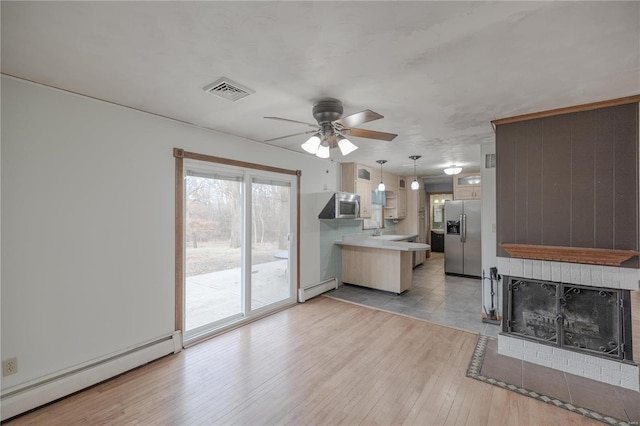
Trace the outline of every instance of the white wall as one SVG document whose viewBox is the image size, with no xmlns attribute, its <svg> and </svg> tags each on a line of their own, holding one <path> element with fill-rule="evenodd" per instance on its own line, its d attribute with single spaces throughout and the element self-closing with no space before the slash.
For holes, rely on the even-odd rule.
<svg viewBox="0 0 640 426">
<path fill-rule="evenodd" d="M 171 149 L 177 147 L 196 152 L 302 171 L 301 194 L 337 187 L 338 177 L 335 163 L 186 125 L 166 119 L 3 76 L 2 83 L 1 175 L 1 263 L 1 357 L 18 357 L 19 373 L 2 379 L 2 390 L 17 389 L 27 383 L 170 333 L 174 327 L 174 160 Z M 319 223 L 316 213 L 302 207 L 301 212 L 301 286 L 317 282 L 319 278 Z"/>
<path fill-rule="evenodd" d="M 495 142 L 481 145 L 481 175 L 482 209 L 481 228 L 482 236 L 481 248 L 482 254 L 482 269 L 486 277 L 489 277 L 491 267 L 497 267 L 496 235 L 496 168 L 485 168 L 485 158 L 486 154 L 495 154 Z M 490 288 L 490 284 L 488 279 L 483 282 L 483 303 L 488 311 L 491 305 Z M 494 306 L 499 312 L 501 308 L 500 300 L 496 303 L 494 300 Z M 498 287 L 498 283 L 494 281 L 494 290 L 499 294 Z"/>
</svg>

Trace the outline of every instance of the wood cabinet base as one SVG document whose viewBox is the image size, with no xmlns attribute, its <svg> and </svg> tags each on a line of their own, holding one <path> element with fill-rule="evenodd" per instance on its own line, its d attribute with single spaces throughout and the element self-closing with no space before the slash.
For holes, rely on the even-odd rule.
<svg viewBox="0 0 640 426">
<path fill-rule="evenodd" d="M 412 252 L 374 248 L 342 246 L 342 282 L 392 292 L 399 294 L 411 288 L 412 284 L 413 257 Z"/>
</svg>

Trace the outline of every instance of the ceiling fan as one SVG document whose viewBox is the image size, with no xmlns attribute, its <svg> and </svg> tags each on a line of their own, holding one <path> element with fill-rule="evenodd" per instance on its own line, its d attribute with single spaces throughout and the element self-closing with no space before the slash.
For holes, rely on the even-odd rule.
<svg viewBox="0 0 640 426">
<path fill-rule="evenodd" d="M 329 158 L 331 148 L 339 147 L 344 156 L 359 148 L 348 140 L 346 136 L 351 136 L 389 141 L 393 140 L 398 135 L 394 134 L 352 127 L 361 124 L 383 118 L 383 116 L 371 110 L 365 110 L 342 118 L 343 108 L 341 100 L 331 98 L 323 98 L 314 104 L 312 111 L 313 116 L 316 120 L 317 124 L 277 117 L 263 117 L 265 118 L 304 124 L 314 129 L 266 140 L 265 143 L 294 136 L 314 133 L 302 146 L 304 150 L 321 158 Z"/>
</svg>

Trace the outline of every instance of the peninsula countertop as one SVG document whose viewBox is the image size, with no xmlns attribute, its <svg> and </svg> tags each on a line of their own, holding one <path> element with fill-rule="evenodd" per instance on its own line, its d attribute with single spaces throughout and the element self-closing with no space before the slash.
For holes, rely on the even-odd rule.
<svg viewBox="0 0 640 426">
<path fill-rule="evenodd" d="M 361 236 L 344 236 L 343 239 L 335 242 L 336 245 L 343 246 L 373 248 L 389 250 L 404 251 L 417 251 L 430 250 L 431 246 L 427 244 L 402 241 L 418 237 L 414 234 L 407 235 L 395 234 L 388 235 L 374 236 L 363 235 Z"/>
</svg>

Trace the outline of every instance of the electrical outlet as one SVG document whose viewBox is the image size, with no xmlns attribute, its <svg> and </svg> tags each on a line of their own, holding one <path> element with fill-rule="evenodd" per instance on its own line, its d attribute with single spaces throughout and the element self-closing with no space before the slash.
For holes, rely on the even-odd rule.
<svg viewBox="0 0 640 426">
<path fill-rule="evenodd" d="M 17 373 L 18 369 L 17 357 L 13 357 L 2 361 L 2 376 L 6 376 Z"/>
</svg>

